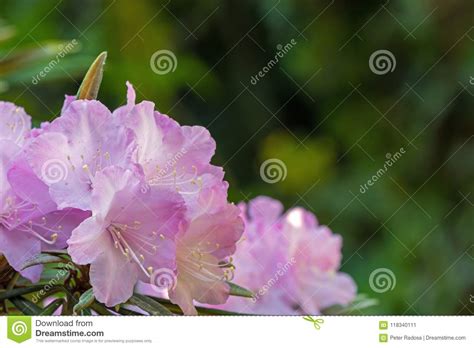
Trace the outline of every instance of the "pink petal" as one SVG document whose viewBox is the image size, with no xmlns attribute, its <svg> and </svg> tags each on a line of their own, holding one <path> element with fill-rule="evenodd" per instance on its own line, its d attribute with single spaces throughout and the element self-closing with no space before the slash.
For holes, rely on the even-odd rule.
<svg viewBox="0 0 474 348">
<path fill-rule="evenodd" d="M 190 289 L 188 284 L 184 282 L 180 284 L 179 279 L 176 288 L 170 291 L 170 298 L 171 302 L 178 305 L 181 309 L 185 315 L 198 315 L 196 308 L 194 306 L 191 289 Z"/>
<path fill-rule="evenodd" d="M 134 150 L 134 137 L 132 132 L 116 122 L 109 110 L 99 102 L 78 100 L 70 103 L 60 118 L 55 119 L 44 133 L 35 138 L 27 151 L 29 162 L 36 175 L 42 179 L 50 188 L 51 195 L 60 209 L 67 207 L 72 207 L 84 210 L 90 209 L 90 197 L 92 190 L 95 173 L 108 166 L 117 165 L 124 167 L 129 166 L 131 156 Z"/>
<path fill-rule="evenodd" d="M 133 295 L 133 290 L 138 278 L 138 273 L 136 265 L 125 258 L 120 251 L 114 248 L 103 250 L 92 264 L 90 270 L 90 280 L 96 299 L 110 307 L 117 305 L 126 301 Z"/>
<path fill-rule="evenodd" d="M 31 235 L 19 230 L 6 230 L 2 227 L 0 227 L 0 253 L 4 254 L 8 262 L 14 269 L 33 282 L 39 281 L 42 268 L 41 266 L 34 266 L 22 271 L 21 268 L 24 263 L 41 252 L 41 245 L 40 241 Z"/>
<path fill-rule="evenodd" d="M 270 224 L 277 220 L 281 215 L 283 211 L 283 205 L 278 201 L 269 197 L 264 196 L 260 196 L 252 200 L 249 204 L 248 210 L 249 216 L 252 220 L 260 220 L 265 223 Z"/>
<path fill-rule="evenodd" d="M 321 310 L 336 305 L 346 305 L 353 301 L 356 295 L 357 288 L 351 277 L 343 273 L 336 273 L 336 274 L 312 272 L 312 274 L 306 274 L 304 278 L 300 278 L 299 297 L 299 302 L 303 313 L 313 315 L 320 314 Z"/>
<path fill-rule="evenodd" d="M 57 236 L 54 245 L 43 244 L 42 249 L 45 250 L 56 250 L 66 248 L 66 241 L 70 238 L 72 231 L 76 228 L 86 219 L 90 216 L 90 212 L 86 212 L 76 209 L 67 209 L 60 211 L 54 211 L 38 219 L 38 227 L 35 227 L 35 231 L 46 239 L 50 239 L 52 234 L 56 234 Z"/>
<path fill-rule="evenodd" d="M 73 261 L 82 265 L 88 264 L 92 262 L 107 248 L 113 245 L 112 239 L 105 230 L 105 226 L 103 221 L 98 221 L 96 217 L 90 217 L 81 223 L 77 228 L 73 230 L 70 239 L 66 242 L 69 246 L 68 251 Z"/>
<path fill-rule="evenodd" d="M 12 141 L 18 145 L 23 145 L 26 137 L 31 128 L 31 117 L 27 115 L 24 109 L 13 104 L 8 102 L 0 102 L 0 140 L 4 139 Z"/>
</svg>

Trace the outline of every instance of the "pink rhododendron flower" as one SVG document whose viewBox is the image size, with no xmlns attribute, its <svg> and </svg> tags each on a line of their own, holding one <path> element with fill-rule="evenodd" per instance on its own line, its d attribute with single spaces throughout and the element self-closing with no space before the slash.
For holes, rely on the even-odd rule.
<svg viewBox="0 0 474 348">
<path fill-rule="evenodd" d="M 181 126 L 171 118 L 156 111 L 154 103 L 147 100 L 135 105 L 135 92 L 131 84 L 127 83 L 128 88 L 127 97 L 128 101 L 126 106 L 121 107 L 114 112 L 114 116 L 123 125 L 133 130 L 137 147 L 133 160 L 142 167 L 148 185 L 156 187 L 167 187 L 177 191 L 182 195 L 190 211 L 196 208 L 195 202 L 202 189 L 209 188 L 222 182 L 224 175 L 222 168 L 211 165 L 210 161 L 215 151 L 216 145 L 209 132 L 206 128 L 198 126 Z"/>
<path fill-rule="evenodd" d="M 149 283 L 155 269 L 164 268 L 175 269 L 175 251 L 174 236 L 184 222 L 185 209 L 183 200 L 176 192 L 163 189 L 149 188 L 134 171 L 113 166 L 96 173 L 94 186 L 91 197 L 92 216 L 84 221 L 74 230 L 70 239 L 68 251 L 75 263 L 82 264 L 91 264 L 90 273 L 90 281 L 97 299 L 110 307 L 126 301 L 132 296 L 134 287 L 139 279 Z"/>
<path fill-rule="evenodd" d="M 39 129 L 31 130 L 31 119 L 23 110 L 10 103 L 0 103 L 0 253 L 4 254 L 11 266 L 33 281 L 39 280 L 42 267 L 36 266 L 21 270 L 24 262 L 41 252 L 66 248 L 73 261 L 80 265 L 90 265 L 89 275 L 95 298 L 110 307 L 126 302 L 135 291 L 166 297 L 189 315 L 197 314 L 195 304 L 200 303 L 244 313 L 275 314 L 316 314 L 333 305 L 346 305 L 354 299 L 357 287 L 349 276 L 340 272 L 342 239 L 325 226 L 321 226 L 313 214 L 301 208 L 294 208 L 283 214 L 282 203 L 267 197 L 260 197 L 237 207 L 229 202 L 223 168 L 210 164 L 217 145 L 206 128 L 182 126 L 171 118 L 156 111 L 154 103 L 147 101 L 136 103 L 135 89 L 127 82 L 127 104 L 111 112 L 101 102 L 66 97 L 60 117 L 49 123 L 43 123 Z M 254 299 L 230 298 L 230 280 L 253 291 Z M 162 284 L 167 285 L 170 276 L 172 284 L 163 291 Z"/>
<path fill-rule="evenodd" d="M 189 224 L 182 224 L 180 231 L 176 236 L 176 270 L 172 269 L 157 270 L 153 277 L 158 292 L 162 296 L 160 282 L 163 277 L 177 277 L 168 293 L 170 300 L 179 305 L 186 314 L 195 314 L 194 301 L 211 304 L 220 304 L 225 302 L 229 295 L 229 286 L 225 281 L 229 271 L 224 266 L 226 257 L 230 256 L 235 250 L 235 244 L 243 231 L 243 224 L 239 214 L 239 209 L 227 202 L 227 184 L 223 180 L 224 174 L 223 169 L 210 164 L 216 145 L 206 128 L 197 126 L 193 127 L 182 126 L 167 116 L 156 111 L 153 103 L 146 100 L 136 105 L 134 88 L 128 83 L 127 104 L 114 112 L 114 117 L 134 131 L 137 149 L 132 159 L 142 168 L 146 183 L 152 188 L 170 189 L 179 193 L 185 202 L 187 210 L 186 215 Z"/>
<path fill-rule="evenodd" d="M 230 279 L 233 271 L 228 259 L 236 250 L 236 242 L 240 239 L 244 229 L 243 221 L 240 216 L 240 211 L 238 207 L 227 203 L 226 193 L 227 185 L 221 185 L 202 194 L 200 198 L 204 210 L 191 218 L 187 229 L 180 231 L 176 238 L 177 242 L 176 260 L 177 264 L 177 280 L 175 285 L 169 292 L 169 296 L 172 302 L 178 304 L 185 314 L 192 315 L 197 314 L 192 300 L 208 304 L 224 304 L 229 297 L 229 285 L 225 282 Z"/>
<path fill-rule="evenodd" d="M 342 238 L 332 233 L 328 227 L 319 225 L 313 214 L 301 208 L 295 208 L 282 215 L 283 208 L 280 202 L 267 197 L 258 197 L 247 205 L 241 204 L 242 213 L 246 220 L 245 236 L 239 241 L 234 261 L 236 268 L 234 281 L 252 290 L 255 295 L 252 300 L 236 298 L 230 298 L 228 302 L 220 308 L 242 312 L 265 314 L 319 314 L 324 309 L 336 304 L 346 305 L 354 299 L 356 294 L 356 285 L 348 275 L 338 272 L 340 266 Z"/>
<path fill-rule="evenodd" d="M 0 253 L 4 254 L 10 265 L 24 276 L 34 281 L 38 280 L 43 267 L 37 266 L 22 270 L 22 265 L 29 259 L 46 250 L 65 248 L 66 242 L 71 232 L 88 214 L 76 209 L 67 209 L 59 212 L 56 205 L 51 199 L 48 193 L 48 187 L 35 176 L 24 159 L 21 152 L 30 131 L 30 117 L 21 109 L 9 103 L 0 103 L 0 245 Z"/>
<path fill-rule="evenodd" d="M 49 186 L 50 195 L 60 209 L 67 208 L 90 209 L 92 190 L 94 186 L 95 174 L 107 166 L 116 165 L 126 168 L 133 151 L 133 132 L 114 121 L 111 113 L 101 102 L 90 100 L 80 100 L 74 101 L 66 100 L 67 105 L 63 110 L 61 116 L 49 124 L 40 134 L 33 138 L 31 144 L 26 151 L 27 160 L 39 179 Z"/>
</svg>

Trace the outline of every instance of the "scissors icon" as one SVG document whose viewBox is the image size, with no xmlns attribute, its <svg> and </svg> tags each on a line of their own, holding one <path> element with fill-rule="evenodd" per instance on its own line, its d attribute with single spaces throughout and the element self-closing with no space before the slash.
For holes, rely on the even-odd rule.
<svg viewBox="0 0 474 348">
<path fill-rule="evenodd" d="M 473 303 L 474 303 L 474 295 L 470 295 L 470 302 Z"/>
<path fill-rule="evenodd" d="M 324 322 L 324 319 L 320 318 L 314 318 L 310 316 L 306 316 L 302 318 L 305 320 L 313 323 L 315 329 L 319 330 L 321 328 L 321 324 L 325 323 Z"/>
</svg>

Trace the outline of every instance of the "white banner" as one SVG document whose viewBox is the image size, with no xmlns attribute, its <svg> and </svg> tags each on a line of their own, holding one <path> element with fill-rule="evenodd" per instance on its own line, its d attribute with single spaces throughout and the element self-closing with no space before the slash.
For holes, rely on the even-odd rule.
<svg viewBox="0 0 474 348">
<path fill-rule="evenodd" d="M 396 347 L 474 347 L 474 317 L 466 316 L 343 316 L 299 317 L 139 317 L 81 317 L 0 317 L 0 347 L 40 347 L 98 347 L 124 345 L 136 347 L 217 347 L 221 348 L 264 347 L 381 347 L 387 346 Z"/>
</svg>

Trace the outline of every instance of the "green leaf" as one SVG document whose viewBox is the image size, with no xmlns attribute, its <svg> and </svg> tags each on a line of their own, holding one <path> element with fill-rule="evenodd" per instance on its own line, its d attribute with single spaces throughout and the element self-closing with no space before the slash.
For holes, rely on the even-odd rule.
<svg viewBox="0 0 474 348">
<path fill-rule="evenodd" d="M 90 308 L 86 308 L 81 311 L 81 315 L 86 316 L 91 316 L 92 314 L 92 312 Z"/>
<path fill-rule="evenodd" d="M 241 315 L 251 315 L 249 314 L 235 312 L 233 312 L 217 309 L 204 307 L 196 306 L 196 309 L 199 315 L 226 315 L 230 316 Z M 170 302 L 169 300 L 151 296 L 148 297 L 161 304 L 174 314 L 178 314 L 182 315 L 183 313 L 180 307 Z"/>
<path fill-rule="evenodd" d="M 74 306 L 73 310 L 74 314 L 76 314 L 85 309 L 89 307 L 94 303 L 95 297 L 93 293 L 93 289 L 91 288 L 90 288 L 80 296 L 78 303 Z"/>
<path fill-rule="evenodd" d="M 202 307 L 197 306 L 196 309 L 199 315 L 224 316 L 248 316 L 252 314 L 248 314 L 235 312 L 226 311 L 217 309 Z"/>
<path fill-rule="evenodd" d="M 252 298 L 255 296 L 254 295 L 251 291 L 244 288 L 236 284 L 229 282 L 226 283 L 230 286 L 230 295 L 235 296 L 250 298 Z"/>
<path fill-rule="evenodd" d="M 90 308 L 100 315 L 107 316 L 113 315 L 113 313 L 108 310 L 110 309 L 107 308 L 102 304 L 96 301 L 95 301 L 91 304 Z"/>
<path fill-rule="evenodd" d="M 128 303 L 137 306 L 151 315 L 157 315 L 155 316 L 164 315 L 173 315 L 173 313 L 164 306 L 156 301 L 146 296 L 138 294 L 134 294 L 129 300 Z"/>
<path fill-rule="evenodd" d="M 73 313 L 73 309 L 74 307 L 78 302 L 76 298 L 69 290 L 65 288 L 64 291 L 66 295 L 66 301 L 63 306 L 62 310 L 61 315 L 72 315 Z"/>
<path fill-rule="evenodd" d="M 378 304 L 378 300 L 374 299 L 368 298 L 368 296 L 364 294 L 359 294 L 353 301 L 353 302 L 346 306 L 335 305 L 324 310 L 324 315 L 341 315 L 350 314 L 356 312 L 356 314 L 361 314 L 360 311 L 367 308 L 375 306 Z"/>
<path fill-rule="evenodd" d="M 40 314 L 41 315 L 48 316 L 53 315 L 53 314 L 59 307 L 65 303 L 65 300 L 61 298 L 62 299 L 57 299 L 44 308 Z"/>
<path fill-rule="evenodd" d="M 0 291 L 0 301 L 2 300 L 9 299 L 20 296 L 40 291 L 44 289 L 44 285 L 38 284 L 39 285 L 35 285 L 23 288 L 18 288 L 6 291 Z"/>
<path fill-rule="evenodd" d="M 143 316 L 143 314 L 130 310 L 126 308 L 120 307 L 117 312 L 122 315 L 129 316 Z"/>
<path fill-rule="evenodd" d="M 22 270 L 26 269 L 26 268 L 38 265 L 56 263 L 63 263 L 64 259 L 60 257 L 46 254 L 40 254 L 28 260 L 24 263 L 22 264 L 21 269 Z"/>
<path fill-rule="evenodd" d="M 27 315 L 32 315 L 36 316 L 41 315 L 42 311 L 42 309 L 32 302 L 28 300 L 23 297 L 19 296 L 20 297 L 14 297 L 9 299 L 14 305 L 14 306 L 24 314 Z"/>
<path fill-rule="evenodd" d="M 15 286 L 17 282 L 20 278 L 20 273 L 16 272 L 15 272 L 13 276 L 10 280 L 6 288 L 7 292 L 8 291 L 12 290 Z"/>
<path fill-rule="evenodd" d="M 98 92 L 102 81 L 103 73 L 103 69 L 107 56 L 107 52 L 102 52 L 95 60 L 90 67 L 86 74 L 76 95 L 77 99 L 83 99 L 92 100 L 97 98 Z"/>
</svg>

